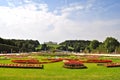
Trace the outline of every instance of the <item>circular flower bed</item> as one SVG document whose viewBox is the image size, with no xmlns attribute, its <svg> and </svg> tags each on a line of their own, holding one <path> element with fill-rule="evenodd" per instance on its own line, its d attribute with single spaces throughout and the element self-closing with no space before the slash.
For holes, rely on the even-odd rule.
<svg viewBox="0 0 120 80">
<path fill-rule="evenodd" d="M 85 66 L 84 65 L 82 62 L 73 60 L 68 60 L 70 61 L 64 62 L 64 68 L 75 69 L 79 69 L 88 68 Z"/>
</svg>

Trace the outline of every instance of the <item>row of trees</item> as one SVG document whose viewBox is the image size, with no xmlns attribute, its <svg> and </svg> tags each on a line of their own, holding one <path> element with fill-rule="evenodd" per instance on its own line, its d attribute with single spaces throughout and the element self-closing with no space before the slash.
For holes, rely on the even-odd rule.
<svg viewBox="0 0 120 80">
<path fill-rule="evenodd" d="M 113 52 L 120 53 L 120 44 L 118 40 L 112 37 L 108 37 L 104 40 L 106 41 L 100 42 L 97 40 L 89 41 L 88 39 L 87 41 L 83 40 L 67 40 L 59 44 L 49 44 L 49 45 L 45 43 L 40 45 L 40 43 L 36 40 L 22 40 L 10 39 L 6 39 L 0 38 L 0 52 L 26 52 L 41 51 L 41 50 L 44 51 L 57 51 L 55 50 L 63 51 L 67 51 L 80 52 L 84 52 L 88 53 L 89 52 L 94 53 L 98 52 L 96 53 L 111 53 Z M 35 48 L 38 46 L 40 46 L 40 48 Z"/>
<path fill-rule="evenodd" d="M 107 37 L 105 41 L 102 42 L 104 43 L 97 41 L 99 40 L 95 40 L 91 41 L 90 45 L 87 47 L 90 48 L 91 52 L 98 52 L 96 51 L 101 52 L 106 52 L 104 53 L 108 52 L 107 53 L 115 52 L 119 52 L 120 44 L 118 40 L 114 38 L 110 37 Z"/>
<path fill-rule="evenodd" d="M 81 50 L 79 49 L 84 50 L 90 43 L 90 41 L 78 40 L 68 40 L 59 44 L 50 44 L 52 45 L 48 44 L 44 43 L 45 44 L 41 44 L 41 46 L 39 50 L 46 51 L 52 51 L 56 50 L 63 51 L 73 51 L 78 52 Z"/>
<path fill-rule="evenodd" d="M 57 48 L 61 50 L 70 51 L 79 52 L 85 50 L 85 49 L 90 43 L 90 41 L 80 40 L 68 40 L 59 44 L 61 45 Z"/>
<path fill-rule="evenodd" d="M 82 40 L 66 40 L 66 41 L 59 44 L 60 45 L 55 48 L 46 44 L 42 44 L 41 46 L 41 50 L 52 50 L 50 49 L 58 50 L 67 51 L 82 52 L 91 53 L 89 52 L 94 53 L 112 53 L 113 52 L 120 53 L 120 44 L 118 40 L 112 37 L 108 37 L 104 40 L 106 41 L 100 42 L 97 40 L 90 41 L 86 40 L 88 41 Z"/>
<path fill-rule="evenodd" d="M 29 52 L 36 51 L 35 48 L 39 45 L 40 45 L 38 41 L 36 40 L 22 40 L 10 39 L 6 39 L 0 38 L 0 52 L 8 52 L 6 53 L 15 52 Z"/>
</svg>

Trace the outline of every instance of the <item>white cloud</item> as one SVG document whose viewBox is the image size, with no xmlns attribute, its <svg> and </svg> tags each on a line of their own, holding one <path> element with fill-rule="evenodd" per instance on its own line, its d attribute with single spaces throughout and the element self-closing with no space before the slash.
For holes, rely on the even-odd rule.
<svg viewBox="0 0 120 80">
<path fill-rule="evenodd" d="M 31 3 L 31 0 L 24 0 L 25 3 Z"/>
<path fill-rule="evenodd" d="M 79 6 L 77 5 L 73 6 L 71 6 L 63 9 L 62 12 L 70 12 L 76 10 L 80 10 L 84 9 L 84 7 L 80 5 Z"/>
<path fill-rule="evenodd" d="M 48 7 L 47 4 L 39 4 L 38 8 L 43 11 L 48 11 Z"/>
<path fill-rule="evenodd" d="M 118 30 L 113 30 L 117 33 L 115 33 L 111 30 L 104 30 L 104 27 L 109 28 L 109 26 L 111 26 L 120 25 L 120 20 L 99 20 L 99 21 L 97 20 L 93 21 L 85 22 L 81 20 L 80 21 L 72 20 L 68 18 L 69 14 L 75 11 L 80 11 L 78 10 L 84 9 L 84 6 L 78 5 L 73 5 L 69 7 L 64 8 L 61 12 L 62 12 L 61 15 L 54 14 L 53 12 L 48 12 L 48 5 L 44 3 L 45 4 L 40 4 L 29 2 L 31 3 L 11 8 L 9 7 L 0 6 L 0 36 L 4 38 L 4 37 L 7 38 L 32 39 L 36 39 L 40 41 L 40 42 L 49 41 L 55 41 L 59 42 L 63 41 L 67 39 L 96 39 L 103 40 L 105 37 L 110 35 L 111 36 L 117 35 L 120 33 L 120 31 Z M 28 0 L 26 0 L 27 3 L 30 1 Z M 116 36 L 118 37 L 120 36 Z"/>
</svg>

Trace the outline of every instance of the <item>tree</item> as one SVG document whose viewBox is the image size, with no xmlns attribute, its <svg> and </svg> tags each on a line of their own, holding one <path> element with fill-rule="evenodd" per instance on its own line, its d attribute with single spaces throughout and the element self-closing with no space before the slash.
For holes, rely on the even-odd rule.
<svg viewBox="0 0 120 80">
<path fill-rule="evenodd" d="M 46 51 L 47 49 L 48 51 L 48 47 L 47 44 L 42 44 L 41 49 L 42 50 Z"/>
<path fill-rule="evenodd" d="M 99 45 L 100 44 L 98 40 L 94 40 L 90 42 L 90 48 L 92 49 L 96 49 Z"/>
<path fill-rule="evenodd" d="M 89 46 L 87 47 L 86 47 L 84 51 L 86 52 L 84 53 L 90 53 L 91 51 Z"/>
<path fill-rule="evenodd" d="M 64 51 L 67 51 L 68 47 L 64 45 L 59 45 L 61 46 L 57 47 L 57 49 Z"/>
<path fill-rule="evenodd" d="M 77 44 L 77 42 L 74 46 L 74 52 L 80 52 L 80 44 Z"/>
<path fill-rule="evenodd" d="M 66 49 L 69 51 L 81 52 L 84 51 L 87 46 L 89 46 L 90 42 L 91 41 L 79 40 L 67 40 L 59 44 L 62 45 L 64 45 L 62 46 L 67 45 Z"/>
<path fill-rule="evenodd" d="M 3 44 L 5 43 L 4 39 L 0 37 L 0 43 Z"/>
<path fill-rule="evenodd" d="M 105 47 L 107 50 L 107 52 L 115 52 L 115 50 L 119 45 L 118 39 L 117 41 L 116 39 L 111 37 L 107 37 L 105 41 L 103 42 Z"/>
<path fill-rule="evenodd" d="M 5 51 L 10 52 L 10 50 L 17 52 L 31 52 L 35 51 L 35 48 L 39 45 L 40 45 L 38 41 L 36 40 L 23 40 L 9 39 L 4 39 L 0 38 L 0 42 L 1 46 L 5 46 L 3 47 L 5 48 L 0 48 L 0 52 Z M 5 45 L 3 45 L 3 44 L 4 44 Z M 10 49 L 9 50 L 9 48 L 10 48 Z M 19 50 L 18 51 L 18 49 L 19 49 Z"/>
</svg>

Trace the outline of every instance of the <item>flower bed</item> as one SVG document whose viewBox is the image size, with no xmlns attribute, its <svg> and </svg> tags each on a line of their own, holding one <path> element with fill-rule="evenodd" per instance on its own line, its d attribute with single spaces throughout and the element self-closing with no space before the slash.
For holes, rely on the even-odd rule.
<svg viewBox="0 0 120 80">
<path fill-rule="evenodd" d="M 48 61 L 40 62 L 38 61 L 40 60 L 34 59 L 31 59 L 27 60 L 12 60 L 12 62 L 17 63 L 32 64 L 45 64 L 50 63 L 59 62 L 63 60 L 61 59 L 48 59 Z"/>
<path fill-rule="evenodd" d="M 47 61 L 45 62 L 43 63 L 51 63 L 63 61 L 63 59 L 59 58 L 57 59 L 42 59 L 43 61 Z M 41 63 L 41 62 L 40 61 L 40 63 Z"/>
<path fill-rule="evenodd" d="M 29 68 L 42 69 L 44 68 L 44 66 L 39 64 L 0 64 L 0 67 L 3 68 Z"/>
<path fill-rule="evenodd" d="M 51 63 L 55 62 L 59 62 L 63 60 L 64 59 L 49 59 Z"/>
<path fill-rule="evenodd" d="M 84 57 L 87 59 L 98 59 L 100 57 L 96 55 L 89 55 Z"/>
<path fill-rule="evenodd" d="M 102 60 L 94 59 L 90 59 L 85 62 L 90 63 L 111 63 L 113 61 L 111 60 Z"/>
<path fill-rule="evenodd" d="M 120 67 L 120 63 L 109 63 L 104 65 L 107 67 Z"/>
<path fill-rule="evenodd" d="M 20 63 L 33 64 L 39 64 L 39 60 L 35 59 L 30 59 L 28 60 L 12 60 L 12 62 L 16 63 Z"/>
<path fill-rule="evenodd" d="M 74 60 L 69 60 L 66 62 L 64 62 L 64 68 L 75 69 L 79 69 L 88 68 L 85 66 L 84 65 L 82 62 Z"/>
</svg>

